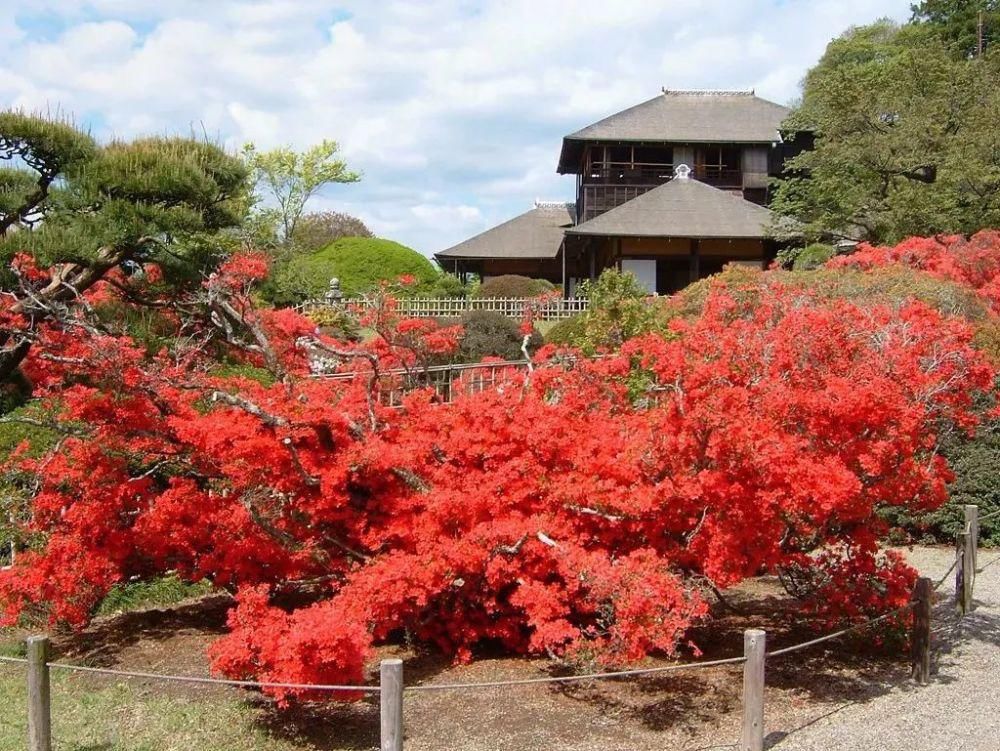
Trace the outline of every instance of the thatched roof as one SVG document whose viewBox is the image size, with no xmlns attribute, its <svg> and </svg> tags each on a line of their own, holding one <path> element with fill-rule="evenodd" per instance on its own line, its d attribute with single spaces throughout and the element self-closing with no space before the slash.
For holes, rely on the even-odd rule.
<svg viewBox="0 0 1000 751">
<path fill-rule="evenodd" d="M 575 205 L 571 203 L 555 202 L 536 202 L 535 208 L 452 247 L 434 254 L 437 260 L 495 258 L 518 259 L 550 259 L 557 257 L 566 229 L 572 226 L 575 220 Z"/>
<path fill-rule="evenodd" d="M 780 141 L 779 127 L 790 112 L 788 108 L 755 96 L 754 91 L 676 91 L 664 89 L 660 95 L 603 119 L 565 137 L 557 171 L 561 173 L 571 173 L 577 170 L 585 141 L 627 142 L 724 143 L 771 143 Z"/>
<path fill-rule="evenodd" d="M 724 191 L 690 178 L 676 178 L 588 221 L 567 230 L 567 234 L 597 236 L 702 238 L 741 238 L 762 239 L 768 236 L 767 229 L 773 217 L 771 210 L 746 200 L 738 193 Z"/>
</svg>

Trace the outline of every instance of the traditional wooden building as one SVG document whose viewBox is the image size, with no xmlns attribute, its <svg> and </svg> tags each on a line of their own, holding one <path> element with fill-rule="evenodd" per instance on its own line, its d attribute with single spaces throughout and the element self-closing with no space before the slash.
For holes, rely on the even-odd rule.
<svg viewBox="0 0 1000 751">
<path fill-rule="evenodd" d="M 593 278 L 608 266 L 632 271 L 650 292 L 669 293 L 721 269 L 725 263 L 734 262 L 765 266 L 779 247 L 770 237 L 769 186 L 789 154 L 779 131 L 789 109 L 755 96 L 753 91 L 663 91 L 658 96 L 564 137 L 557 172 L 576 175 L 576 200 L 570 203 L 537 202 L 532 210 L 435 255 L 445 270 L 489 276 L 512 273 L 548 279 L 571 293 L 581 279 Z"/>
</svg>

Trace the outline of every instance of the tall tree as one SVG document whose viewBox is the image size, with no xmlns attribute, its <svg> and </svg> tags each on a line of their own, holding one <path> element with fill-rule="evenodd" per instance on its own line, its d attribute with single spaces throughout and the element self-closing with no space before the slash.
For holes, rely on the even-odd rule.
<svg viewBox="0 0 1000 751">
<path fill-rule="evenodd" d="M 148 262 L 157 264 L 157 278 L 168 284 L 184 284 L 200 278 L 231 249 L 232 241 L 220 232 L 239 223 L 238 203 L 247 190 L 247 172 L 241 160 L 212 144 L 185 138 L 144 138 L 101 145 L 69 122 L 18 112 L 0 112 L 0 158 L 8 163 L 0 172 L 0 284 L 4 329 L 0 334 L 0 384 L 12 379 L 30 348 L 38 322 L 50 317 L 54 306 L 73 306 L 84 292 L 117 268 L 132 274 Z M 24 285 L 25 266 L 50 268 L 45 285 Z"/>
<path fill-rule="evenodd" d="M 255 189 L 262 205 L 259 211 L 266 217 L 271 216 L 278 226 L 278 239 L 282 244 L 291 242 L 308 201 L 326 185 L 337 183 L 350 183 L 360 180 L 360 174 L 349 169 L 346 162 L 339 157 L 339 145 L 333 140 L 324 140 L 303 152 L 297 152 L 288 146 L 261 152 L 251 142 L 244 147 L 244 157 L 252 175 Z"/>
<path fill-rule="evenodd" d="M 318 250 L 346 237 L 359 237 L 368 238 L 373 237 L 373 233 L 361 219 L 342 212 L 326 211 L 306 214 L 301 217 L 291 239 L 296 248 L 306 251 Z"/>
<path fill-rule="evenodd" d="M 923 0 L 911 5 L 912 17 L 913 22 L 923 23 L 935 29 L 963 56 L 975 56 L 1000 40 L 1000 0 Z"/>
<path fill-rule="evenodd" d="M 790 131 L 810 131 L 816 135 L 815 147 L 788 161 L 785 177 L 778 184 L 773 208 L 780 214 L 797 217 L 813 235 L 843 235 L 884 242 L 896 241 L 906 236 L 953 232 L 970 232 L 1000 223 L 1000 152 L 995 124 L 1000 105 L 1000 55 L 987 55 L 972 61 L 957 57 L 937 33 L 918 23 L 900 27 L 886 20 L 869 26 L 853 28 L 829 45 L 822 59 L 805 77 L 802 102 L 785 124 Z"/>
</svg>

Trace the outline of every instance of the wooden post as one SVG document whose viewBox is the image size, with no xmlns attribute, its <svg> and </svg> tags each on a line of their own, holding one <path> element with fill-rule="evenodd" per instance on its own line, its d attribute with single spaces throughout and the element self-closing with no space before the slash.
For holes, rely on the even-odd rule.
<svg viewBox="0 0 1000 751">
<path fill-rule="evenodd" d="M 968 613 L 967 586 L 970 582 L 968 570 L 970 563 L 968 553 L 970 533 L 962 531 L 957 537 L 957 552 L 958 562 L 956 567 L 955 598 L 958 611 L 962 615 Z"/>
<path fill-rule="evenodd" d="M 381 740 L 380 751 L 402 751 L 403 747 L 403 663 L 401 659 L 388 659 L 382 661 L 380 665 L 380 696 Z"/>
<path fill-rule="evenodd" d="M 700 240 L 694 238 L 690 243 L 689 274 L 689 279 L 690 283 L 696 283 L 700 278 Z"/>
<path fill-rule="evenodd" d="M 956 590 L 960 613 L 964 615 L 972 611 L 977 551 L 978 525 L 978 507 L 974 505 L 964 505 L 964 529 L 959 535 L 959 548 L 961 552 L 959 564 L 957 568 Z"/>
<path fill-rule="evenodd" d="M 930 674 L 930 631 L 932 596 L 933 587 L 931 579 L 926 577 L 920 577 L 915 584 L 913 595 L 914 607 L 911 634 L 912 677 L 921 685 L 928 685 Z"/>
<path fill-rule="evenodd" d="M 975 582 L 978 565 L 978 538 L 979 534 L 978 505 L 968 504 L 963 507 L 965 522 L 970 533 L 971 563 L 969 568 L 970 572 L 971 586 L 970 588 L 974 591 Z"/>
<path fill-rule="evenodd" d="M 49 640 L 47 636 L 32 636 L 27 639 L 27 689 L 28 711 L 28 751 L 51 751 L 51 718 L 49 669 L 47 664 L 49 656 Z"/>
<path fill-rule="evenodd" d="M 766 633 L 762 630 L 750 629 L 744 632 L 744 649 L 743 720 L 741 751 L 764 751 L 764 702 Z"/>
</svg>

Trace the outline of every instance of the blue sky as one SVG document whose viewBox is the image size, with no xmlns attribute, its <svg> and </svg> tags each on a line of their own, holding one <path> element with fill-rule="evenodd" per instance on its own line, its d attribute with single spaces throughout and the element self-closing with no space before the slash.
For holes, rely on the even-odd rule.
<svg viewBox="0 0 1000 751">
<path fill-rule="evenodd" d="M 0 99 L 7 106 L 69 113 L 100 137 L 204 132 L 235 149 L 250 139 L 262 148 L 283 144 L 303 147 L 329 137 L 339 141 L 351 166 L 364 172 L 362 183 L 328 188 L 311 208 L 344 210 L 362 217 L 378 233 L 430 254 L 528 209 L 534 199 L 571 199 L 574 181 L 554 174 L 562 136 L 614 112 L 654 96 L 662 88 L 753 88 L 763 97 L 789 104 L 798 94 L 798 83 L 830 39 L 850 26 L 885 16 L 904 20 L 911 0 L 437 0 L 332 2 L 311 0 L 0 0 Z"/>
</svg>

